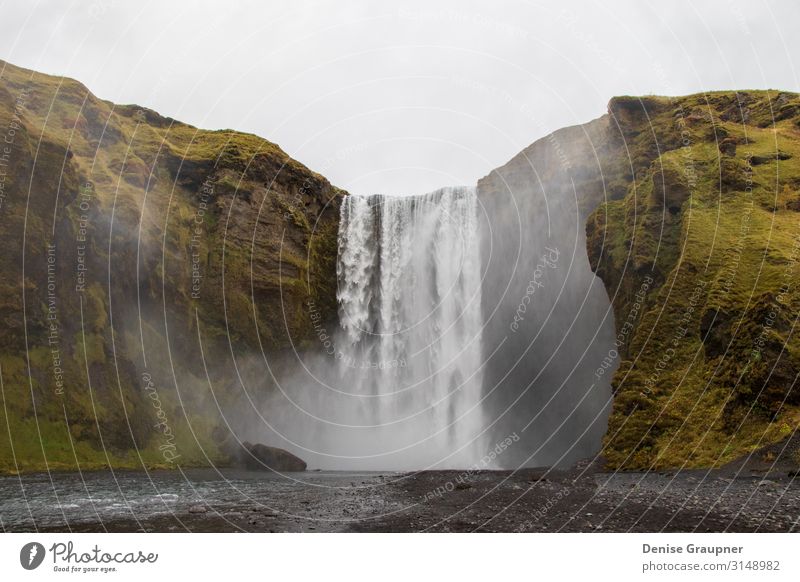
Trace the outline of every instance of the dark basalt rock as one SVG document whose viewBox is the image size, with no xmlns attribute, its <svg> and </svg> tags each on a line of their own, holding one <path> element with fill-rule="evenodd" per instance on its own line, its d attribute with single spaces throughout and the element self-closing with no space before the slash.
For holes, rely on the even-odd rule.
<svg viewBox="0 0 800 582">
<path fill-rule="evenodd" d="M 749 187 L 754 187 L 753 174 L 751 167 L 742 159 L 725 157 L 720 162 L 720 183 L 723 191 L 727 193 L 734 191 L 743 191 Z"/>
<path fill-rule="evenodd" d="M 683 204 L 690 196 L 690 191 L 685 179 L 678 171 L 672 168 L 664 167 L 663 169 L 655 171 L 652 178 L 653 186 L 653 191 L 651 199 L 651 205 L 660 207 L 662 204 L 666 208 L 673 214 L 680 212 Z"/>
<path fill-rule="evenodd" d="M 710 309 L 703 313 L 700 324 L 700 337 L 704 344 L 707 357 L 714 358 L 719 357 L 725 354 L 730 345 L 731 339 L 731 328 L 736 319 L 732 315 L 720 310 Z"/>
<path fill-rule="evenodd" d="M 776 160 L 783 161 L 791 159 L 791 155 L 786 152 L 778 151 L 773 154 L 765 155 L 754 155 L 750 158 L 752 165 L 760 165 L 776 161 Z"/>
<path fill-rule="evenodd" d="M 720 152 L 727 156 L 731 157 L 735 157 L 736 153 L 737 143 L 736 139 L 732 138 L 726 138 L 719 142 L 719 148 Z"/>
<path fill-rule="evenodd" d="M 242 450 L 240 454 L 240 459 L 245 468 L 252 471 L 299 472 L 305 471 L 307 467 L 306 462 L 286 450 L 258 443 L 254 444 L 245 441 L 242 445 Z"/>
</svg>

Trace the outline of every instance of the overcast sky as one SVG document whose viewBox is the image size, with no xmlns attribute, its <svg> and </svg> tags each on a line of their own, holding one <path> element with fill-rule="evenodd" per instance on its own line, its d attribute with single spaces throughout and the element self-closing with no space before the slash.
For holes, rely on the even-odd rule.
<svg viewBox="0 0 800 582">
<path fill-rule="evenodd" d="M 0 10 L 0 57 L 18 65 L 81 80 L 98 96 L 119 103 L 137 103 L 205 129 L 231 128 L 255 133 L 281 145 L 288 153 L 352 193 L 416 194 L 450 184 L 471 184 L 535 140 L 560 127 L 584 122 L 604 114 L 609 97 L 621 94 L 680 94 L 719 89 L 776 88 L 798 91 L 800 2 L 750 0 L 674 2 L 658 1 L 605 2 L 459 1 L 416 0 L 377 2 L 373 0 L 225 2 L 19 1 L 2 3 Z"/>
</svg>

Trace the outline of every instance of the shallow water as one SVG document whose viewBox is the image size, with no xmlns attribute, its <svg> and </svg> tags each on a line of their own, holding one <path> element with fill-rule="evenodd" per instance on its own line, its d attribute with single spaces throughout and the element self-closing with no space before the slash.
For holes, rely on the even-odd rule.
<svg viewBox="0 0 800 582">
<path fill-rule="evenodd" d="M 340 489 L 351 489 L 364 483 L 363 478 L 375 478 L 376 474 L 327 471 L 279 474 L 230 470 L 192 469 L 180 471 L 133 471 L 37 474 L 0 477 L 0 525 L 4 531 L 31 531 L 39 529 L 67 529 L 85 524 L 115 522 L 121 520 L 139 522 L 172 515 L 185 515 L 193 505 L 201 505 L 219 513 L 248 506 L 285 513 L 287 500 L 304 493 L 332 493 Z"/>
</svg>

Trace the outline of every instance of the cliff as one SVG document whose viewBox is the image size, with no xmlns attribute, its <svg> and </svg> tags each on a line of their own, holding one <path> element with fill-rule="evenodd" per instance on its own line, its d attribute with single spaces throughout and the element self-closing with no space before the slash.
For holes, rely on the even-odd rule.
<svg viewBox="0 0 800 582">
<path fill-rule="evenodd" d="M 721 465 L 743 454 L 784 440 L 800 426 L 800 345 L 794 328 L 800 303 L 797 280 L 800 270 L 800 97 L 784 91 L 745 91 L 677 97 L 619 97 L 610 101 L 607 115 L 583 125 L 560 130 L 535 143 L 478 183 L 482 225 L 485 404 L 496 442 L 516 431 L 519 443 L 503 455 L 502 465 L 564 465 L 601 450 L 610 467 L 635 469 Z M 319 323 L 335 317 L 335 260 L 341 191 L 261 137 L 230 131 L 203 131 L 143 108 L 100 101 L 78 82 L 0 64 L 0 321 L 0 472 L 49 469 L 194 465 L 222 462 L 233 410 L 258 415 L 258 396 L 273 384 L 276 353 L 319 346 Z"/>
<path fill-rule="evenodd" d="M 796 94 L 776 91 L 717 92 L 683 97 L 618 97 L 610 101 L 607 115 L 584 125 L 560 130 L 540 140 L 482 180 L 478 187 L 488 215 L 484 249 L 488 284 L 483 309 L 495 319 L 486 324 L 490 333 L 487 394 L 504 385 L 512 394 L 495 401 L 493 416 L 514 415 L 513 402 L 530 402 L 517 425 L 543 426 L 535 440 L 546 444 L 525 453 L 534 461 L 541 457 L 541 447 L 558 443 L 559 455 L 544 460 L 555 463 L 576 458 L 575 450 L 600 449 L 597 422 L 603 424 L 602 450 L 609 467 L 635 469 L 719 465 L 764 446 L 782 442 L 800 425 L 800 347 L 794 327 L 800 305 L 798 256 L 800 252 L 800 100 Z M 576 252 L 554 270 L 578 269 L 577 275 L 551 275 L 556 291 L 527 294 L 538 256 L 546 245 Z M 609 341 L 604 321 L 587 319 L 583 310 L 601 308 L 581 258 L 583 244 L 591 268 L 602 280 L 613 310 L 614 332 Z M 530 328 L 522 339 L 507 326 L 515 317 Z M 596 392 L 608 386 L 614 396 L 607 409 Z M 560 370 L 555 363 L 572 353 L 572 368 Z M 531 299 L 521 314 L 522 296 Z M 506 267 L 501 257 L 517 259 Z M 563 285 L 572 276 L 578 284 Z"/>
<path fill-rule="evenodd" d="M 3 406 L 0 423 L 0 471 L 113 466 L 167 466 L 173 462 L 201 464 L 224 459 L 217 446 L 228 432 L 224 406 L 244 398 L 239 361 L 242 355 L 314 345 L 314 318 L 335 316 L 335 256 L 340 201 L 344 193 L 264 139 L 237 131 L 204 131 L 143 108 L 102 101 L 75 80 L 44 75 L 0 62 L 0 240 L 4 252 L 0 253 L 0 372 Z"/>
<path fill-rule="evenodd" d="M 616 98 L 609 105 L 614 137 L 627 151 L 622 197 L 602 203 L 587 221 L 587 248 L 592 266 L 604 281 L 614 304 L 622 360 L 614 378 L 614 405 L 605 442 L 605 455 L 612 466 L 634 468 L 718 465 L 763 446 L 782 441 L 800 426 L 800 342 L 794 328 L 800 308 L 800 268 L 800 100 L 796 94 L 774 91 L 720 92 L 679 98 Z"/>
</svg>

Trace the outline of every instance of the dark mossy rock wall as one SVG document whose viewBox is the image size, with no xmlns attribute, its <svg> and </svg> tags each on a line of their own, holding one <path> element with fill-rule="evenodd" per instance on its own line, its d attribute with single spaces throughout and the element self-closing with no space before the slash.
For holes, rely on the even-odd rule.
<svg viewBox="0 0 800 582">
<path fill-rule="evenodd" d="M 221 414 L 227 403 L 245 398 L 239 377 L 246 373 L 236 360 L 244 355 L 313 347 L 315 335 L 309 305 L 324 318 L 335 317 L 335 259 L 340 199 L 344 193 L 264 139 L 237 131 L 203 131 L 137 106 L 118 106 L 95 97 L 81 83 L 0 64 L 0 169 L 2 176 L 0 227 L 0 340 L 4 410 L 0 415 L 0 471 L 104 466 L 169 466 L 174 462 L 201 464 L 222 459 L 217 444 L 227 425 Z"/>
<path fill-rule="evenodd" d="M 762 446 L 781 441 L 800 426 L 800 348 L 795 327 L 800 309 L 800 217 L 794 209 L 800 197 L 800 100 L 796 94 L 775 91 L 717 92 L 678 98 L 615 98 L 609 104 L 612 137 L 624 147 L 627 169 L 606 179 L 628 182 L 624 197 L 601 204 L 587 221 L 587 249 L 592 266 L 605 283 L 614 305 L 618 331 L 629 321 L 621 349 L 622 362 L 614 378 L 614 403 L 603 452 L 612 467 L 639 468 L 719 465 Z"/>
</svg>

